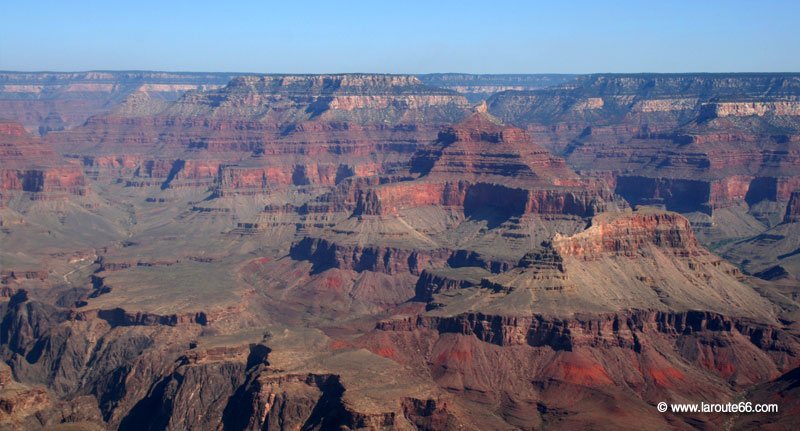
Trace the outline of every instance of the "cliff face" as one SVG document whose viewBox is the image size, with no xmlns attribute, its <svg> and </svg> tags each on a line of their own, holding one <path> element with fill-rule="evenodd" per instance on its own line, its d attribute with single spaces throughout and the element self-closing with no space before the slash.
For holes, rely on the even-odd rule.
<svg viewBox="0 0 800 431">
<path fill-rule="evenodd" d="M 800 112 L 797 108 L 800 95 L 800 78 L 792 74 L 676 75 L 594 75 L 578 78 L 574 83 L 558 88 L 528 92 L 510 91 L 497 94 L 488 100 L 489 111 L 503 120 L 526 128 L 547 147 L 564 155 L 569 165 L 581 172 L 613 173 L 618 185 L 617 192 L 634 204 L 661 204 L 672 210 L 713 214 L 713 209 L 741 205 L 751 205 L 762 200 L 758 195 L 761 181 L 793 182 L 799 174 Z M 767 200 L 786 202 L 788 193 L 777 197 L 762 197 Z"/>
<path fill-rule="evenodd" d="M 592 219 L 592 226 L 583 232 L 569 237 L 556 236 L 553 241 L 553 247 L 561 256 L 568 257 L 572 256 L 589 259 L 608 253 L 625 256 L 635 256 L 646 245 L 653 245 L 686 256 L 700 253 L 697 241 L 686 218 L 674 213 L 662 213 L 658 212 L 646 213 L 637 212 L 630 215 L 602 214 Z"/>
<path fill-rule="evenodd" d="M 699 312 L 668 313 L 648 311 L 634 311 L 625 313 L 554 319 L 543 316 L 524 317 L 468 313 L 447 317 L 420 316 L 381 322 L 373 333 L 363 337 L 359 344 L 374 351 L 393 350 L 398 361 L 413 366 L 424 366 L 440 386 L 480 404 L 500 405 L 510 424 L 519 427 L 549 425 L 568 428 L 589 426 L 596 421 L 594 405 L 592 401 L 599 393 L 610 406 L 643 406 L 636 416 L 644 426 L 668 427 L 667 418 L 651 412 L 652 404 L 664 399 L 723 399 L 748 382 L 771 379 L 794 367 L 793 351 L 798 348 L 796 338 L 774 327 L 756 325 L 746 320 L 731 319 L 718 314 Z M 713 428 L 717 426 L 714 418 L 698 415 L 691 418 L 697 423 Z M 619 427 L 629 422 L 612 414 L 603 416 L 607 422 L 620 421 Z M 436 340 L 422 348 L 416 341 L 421 338 Z M 622 359 L 636 366 L 622 369 L 618 364 Z M 571 418 L 569 426 L 560 425 L 565 413 Z M 759 361 L 744 359 L 744 351 Z M 787 397 L 785 402 L 794 403 L 794 397 Z M 785 393 L 787 385 L 783 383 L 781 393 Z"/>
<path fill-rule="evenodd" d="M 317 118 L 324 121 L 363 124 L 375 124 L 382 122 L 389 124 L 444 123 L 454 121 L 461 117 L 468 105 L 465 99 L 454 92 L 426 86 L 415 77 L 396 75 L 317 75 L 313 76 L 273 76 L 243 77 L 234 79 L 224 88 L 217 91 L 190 94 L 165 110 L 168 115 L 184 117 L 196 116 L 254 118 L 262 122 L 277 123 L 297 123 Z"/>
<path fill-rule="evenodd" d="M 409 272 L 413 274 L 419 274 L 423 268 L 430 266 L 441 266 L 450 258 L 451 252 L 447 250 L 412 250 L 388 247 L 343 245 L 330 242 L 323 239 L 306 238 L 292 245 L 290 255 L 295 259 L 312 261 L 316 267 L 315 271 L 322 271 L 328 268 L 336 268 L 360 272 L 368 271 L 392 274 Z"/>
<path fill-rule="evenodd" d="M 89 117 L 105 112 L 131 94 L 140 93 L 164 100 L 175 100 L 187 91 L 208 89 L 222 86 L 232 78 L 232 74 L 196 73 L 137 72 L 92 72 L 72 73 L 2 72 L 0 76 L 0 117 L 16 121 L 24 125 L 29 131 L 43 135 L 53 131 L 59 131 L 82 124 Z"/>
<path fill-rule="evenodd" d="M 441 132 L 435 142 L 417 151 L 410 162 L 411 172 L 420 175 L 417 181 L 404 181 L 370 188 L 358 195 L 356 214 L 386 215 L 394 214 L 403 209 L 433 205 L 462 208 L 467 214 L 488 210 L 500 211 L 505 216 L 531 214 L 565 214 L 588 216 L 601 205 L 604 198 L 612 198 L 602 182 L 583 181 L 559 158 L 538 147 L 525 132 L 517 128 L 504 126 L 486 113 L 475 113 L 468 119 Z"/>
<path fill-rule="evenodd" d="M 480 75 L 449 73 L 431 74 L 417 76 L 421 81 L 428 85 L 453 90 L 463 94 L 471 103 L 476 103 L 486 99 L 496 93 L 509 90 L 526 91 L 540 89 L 564 84 L 573 81 L 576 75 L 557 74 L 516 75 L 512 74 L 492 75 Z"/>
<path fill-rule="evenodd" d="M 784 223 L 793 223 L 800 222 L 800 191 L 796 191 L 791 194 L 789 200 L 784 218 Z"/>
<path fill-rule="evenodd" d="M 437 176 L 507 177 L 531 180 L 538 178 L 556 178 L 565 181 L 578 178 L 566 165 L 562 159 L 554 157 L 547 151 L 537 146 L 523 130 L 512 127 L 504 127 L 496 120 L 485 114 L 478 113 L 456 126 L 440 132 L 436 144 L 417 153 L 412 163 L 412 168 L 426 175 Z"/>
<path fill-rule="evenodd" d="M 69 163 L 59 157 L 44 143 L 27 133 L 21 124 L 12 122 L 0 122 L 0 159 L 4 160 L 0 171 L 0 191 L 7 195 L 16 192 L 28 192 L 33 199 L 51 197 L 61 194 L 84 194 L 86 185 L 80 166 L 76 163 Z"/>
<path fill-rule="evenodd" d="M 407 160 L 417 143 L 429 141 L 443 125 L 456 121 L 466 114 L 467 100 L 455 92 L 426 86 L 415 77 L 394 75 L 319 75 L 315 76 L 252 76 L 235 78 L 227 86 L 214 90 L 189 92 L 172 103 L 145 92 L 132 93 L 109 113 L 91 118 L 84 125 L 65 132 L 53 134 L 47 138 L 62 152 L 87 160 L 106 158 L 129 160 L 135 166 L 132 172 L 148 170 L 147 165 L 173 164 L 176 159 L 186 163 L 174 176 L 205 185 L 205 174 L 190 171 L 185 168 L 199 164 L 217 164 L 204 172 L 219 171 L 217 186 L 224 194 L 236 194 L 239 186 L 244 194 L 267 192 L 260 179 L 266 179 L 279 185 L 334 184 L 346 176 L 377 174 L 393 165 Z M 104 177 L 104 164 L 91 163 L 88 167 Z M 163 160 L 152 160 L 153 154 L 158 154 Z M 132 184 L 144 183 L 133 178 Z"/>
<path fill-rule="evenodd" d="M 393 215 L 404 209 L 427 206 L 444 206 L 461 208 L 467 215 L 485 211 L 495 211 L 507 217 L 529 214 L 551 214 L 574 215 L 584 217 L 592 215 L 597 209 L 603 197 L 597 192 L 556 188 L 528 189 L 520 185 L 508 185 L 467 181 L 450 182 L 446 181 L 441 183 L 425 181 L 406 183 L 397 183 L 373 188 L 359 194 L 354 214 L 375 215 Z"/>
</svg>

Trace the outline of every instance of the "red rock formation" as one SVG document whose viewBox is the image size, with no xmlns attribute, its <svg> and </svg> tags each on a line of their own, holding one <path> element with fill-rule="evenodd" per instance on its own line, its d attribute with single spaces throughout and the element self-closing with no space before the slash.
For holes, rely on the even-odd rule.
<svg viewBox="0 0 800 431">
<path fill-rule="evenodd" d="M 492 403 L 504 398 L 502 411 L 515 413 L 514 418 L 539 418 L 547 423 L 556 419 L 547 415 L 535 416 L 536 409 L 570 411 L 577 424 L 591 424 L 597 420 L 591 414 L 582 418 L 596 401 L 598 393 L 611 405 L 641 406 L 644 416 L 657 401 L 688 399 L 724 402 L 736 396 L 739 389 L 757 381 L 768 380 L 795 366 L 797 361 L 793 354 L 800 346 L 794 336 L 774 326 L 760 324 L 744 319 L 732 319 L 716 313 L 693 311 L 678 313 L 633 310 L 627 312 L 557 318 L 538 315 L 512 316 L 466 313 L 450 316 L 417 316 L 380 322 L 373 333 L 359 339 L 358 344 L 369 349 L 392 349 L 398 361 L 411 366 L 427 367 L 436 383 L 449 391 L 482 403 Z M 654 413 L 645 423 L 659 423 L 665 419 Z M 533 383 L 533 392 L 517 382 Z M 432 344 L 419 344 L 420 339 L 435 340 Z M 619 367 L 622 360 L 635 366 Z M 612 420 L 616 415 L 602 414 Z M 506 389 L 508 396 L 498 395 Z"/>
<path fill-rule="evenodd" d="M 0 122 L 0 159 L 4 160 L 0 171 L 0 191 L 40 193 L 51 195 L 59 193 L 84 194 L 86 184 L 81 170 L 77 163 L 67 163 L 59 157 L 49 148 L 37 138 L 28 135 L 20 124 L 8 122 Z"/>
<path fill-rule="evenodd" d="M 425 181 L 402 182 L 371 188 L 361 193 L 358 197 L 355 214 L 374 215 L 392 215 L 403 209 L 430 205 L 462 208 L 469 213 L 483 209 L 495 209 L 504 213 L 517 215 L 530 214 L 562 214 L 584 216 L 589 216 L 597 210 L 602 202 L 602 197 L 593 191 L 567 188 L 542 188 L 530 189 L 520 186 L 467 181 L 435 182 Z"/>
<path fill-rule="evenodd" d="M 4 135 L 20 137 L 26 137 L 28 134 L 24 127 L 20 124 L 12 121 L 0 121 L 0 135 Z"/>
<path fill-rule="evenodd" d="M 708 201 L 713 208 L 726 207 L 739 202 L 743 202 L 747 196 L 752 178 L 745 176 L 732 176 L 711 183 L 710 195 Z"/>
<path fill-rule="evenodd" d="M 519 346 L 543 347 L 558 351 L 584 352 L 588 349 L 607 349 L 622 348 L 639 356 L 660 343 L 659 338 L 674 339 L 684 338 L 683 343 L 677 343 L 674 353 L 689 361 L 696 370 L 710 371 L 722 379 L 743 384 L 772 378 L 783 370 L 794 368 L 797 362 L 792 353 L 800 347 L 796 339 L 780 329 L 746 320 L 732 319 L 718 314 L 703 312 L 670 313 L 646 311 L 634 311 L 626 313 L 591 316 L 579 315 L 571 319 L 554 319 L 542 316 L 520 317 L 489 315 L 475 313 L 446 317 L 415 317 L 378 323 L 378 331 L 416 331 L 422 329 L 432 329 L 441 334 L 452 333 L 476 337 L 482 341 L 504 347 Z M 733 333 L 736 345 L 717 349 L 693 351 L 693 343 L 702 344 L 704 339 L 722 336 L 727 338 Z M 765 361 L 759 362 L 731 359 L 722 361 L 732 369 L 718 368 L 714 357 L 728 357 L 736 348 L 753 352 Z M 661 379 L 654 371 L 653 378 L 658 386 L 670 388 L 673 384 Z M 608 379 L 618 373 L 600 365 L 603 374 L 608 377 L 603 384 L 612 384 Z M 554 378 L 553 371 L 545 368 L 541 377 Z M 598 386 L 595 380 L 589 386 Z M 618 381 L 613 384 L 625 384 Z"/>
<path fill-rule="evenodd" d="M 652 244 L 683 256 L 701 253 L 688 220 L 679 214 L 656 212 L 639 212 L 628 215 L 620 215 L 612 213 L 604 213 L 594 218 L 591 227 L 585 231 L 570 237 L 556 236 L 553 241 L 553 246 L 561 256 L 577 256 L 587 260 L 605 253 L 627 256 L 635 256 L 644 244 Z"/>
<path fill-rule="evenodd" d="M 461 207 L 466 213 L 492 208 L 508 214 L 568 214 L 586 216 L 602 206 L 602 200 L 611 198 L 603 182 L 582 180 L 559 159 L 532 143 L 529 136 L 520 129 L 502 126 L 485 113 L 476 113 L 463 122 L 440 133 L 437 142 L 417 152 L 412 161 L 412 171 L 423 175 L 416 181 L 395 183 L 371 188 L 360 193 L 355 214 L 391 215 L 402 209 L 431 205 Z"/>
<path fill-rule="evenodd" d="M 218 196 L 237 194 L 254 194 L 263 193 L 288 186 L 318 185 L 327 186 L 334 186 L 349 176 L 363 177 L 372 176 L 385 170 L 381 164 L 366 161 L 355 165 L 340 163 L 313 163 L 295 164 L 285 163 L 281 164 L 274 161 L 264 163 L 260 160 L 252 160 L 238 165 L 221 165 L 218 180 Z"/>
<path fill-rule="evenodd" d="M 641 340 L 637 340 L 634 333 L 638 331 L 652 331 L 672 335 L 689 334 L 702 331 L 739 332 L 744 338 L 769 354 L 780 369 L 791 368 L 797 361 L 790 352 L 797 350 L 800 346 L 795 338 L 779 328 L 754 322 L 750 320 L 732 318 L 719 314 L 699 311 L 677 312 L 633 311 L 627 313 L 598 315 L 577 315 L 572 319 L 558 319 L 545 316 L 508 316 L 471 313 L 448 317 L 420 316 L 407 317 L 402 319 L 381 321 L 375 326 L 378 331 L 411 331 L 421 328 L 431 328 L 443 333 L 451 332 L 474 336 L 485 342 L 502 346 L 527 345 L 536 347 L 547 346 L 557 350 L 571 350 L 582 346 L 613 345 L 633 349 L 641 349 Z M 757 364 L 742 363 L 749 366 Z"/>
<path fill-rule="evenodd" d="M 417 143 L 431 141 L 440 127 L 466 114 L 467 100 L 453 92 L 425 86 L 414 77 L 377 75 L 332 75 L 328 76 L 286 76 L 240 77 L 220 90 L 191 93 L 171 104 L 137 93 L 109 114 L 91 118 L 81 127 L 51 135 L 47 138 L 63 152 L 83 158 L 96 177 L 118 175 L 119 167 L 102 159 L 110 158 L 121 161 L 126 170 L 133 169 L 129 185 L 156 185 L 157 181 L 141 180 L 137 176 L 163 178 L 166 185 L 208 185 L 207 177 L 218 171 L 216 188 L 220 194 L 236 194 L 240 186 L 243 194 L 264 193 L 272 186 L 314 184 L 333 185 L 346 176 L 376 175 L 407 159 Z M 183 160 L 184 166 L 171 175 L 176 160 Z M 216 163 L 199 172 L 189 167 Z M 159 154 L 161 159 L 153 160 L 152 154 Z"/>
<path fill-rule="evenodd" d="M 511 91 L 498 94 L 488 101 L 489 111 L 506 121 L 527 128 L 548 148 L 564 154 L 570 166 L 584 173 L 591 171 L 619 176 L 617 192 L 631 203 L 665 205 L 667 209 L 683 212 L 704 212 L 712 216 L 714 209 L 745 204 L 752 205 L 762 200 L 785 202 L 789 193 L 763 193 L 760 181 L 795 182 L 800 175 L 800 125 L 796 99 L 800 93 L 794 75 L 763 75 L 702 76 L 690 75 L 596 75 L 579 78 L 575 84 L 561 88 L 528 92 Z"/>
<path fill-rule="evenodd" d="M 522 129 L 502 126 L 499 121 L 484 113 L 476 113 L 463 122 L 440 133 L 437 142 L 430 149 L 417 152 L 411 168 L 431 177 L 447 177 L 456 175 L 460 177 L 510 177 L 516 179 L 528 180 L 557 178 L 564 180 L 578 178 L 566 165 L 562 159 L 553 156 L 547 151 L 533 143 L 530 137 Z"/>
</svg>

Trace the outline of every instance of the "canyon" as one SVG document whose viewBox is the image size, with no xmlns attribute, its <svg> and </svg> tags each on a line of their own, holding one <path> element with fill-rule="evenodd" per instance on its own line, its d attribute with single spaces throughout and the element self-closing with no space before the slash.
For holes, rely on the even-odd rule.
<svg viewBox="0 0 800 431">
<path fill-rule="evenodd" d="M 0 73 L 0 79 L 0 427 L 7 429 L 132 430 L 379 429 L 383 430 L 504 429 L 791 429 L 796 426 L 800 361 L 800 74 L 395 75 L 371 74 L 271 75 L 148 72 Z M 779 413 L 724 416 L 695 413 L 658 413 L 657 402 L 739 402 L 780 402 Z"/>
</svg>

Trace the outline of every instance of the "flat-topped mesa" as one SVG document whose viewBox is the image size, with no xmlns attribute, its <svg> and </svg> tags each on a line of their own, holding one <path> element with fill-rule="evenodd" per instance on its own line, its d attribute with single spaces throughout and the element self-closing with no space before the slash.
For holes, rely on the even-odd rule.
<svg viewBox="0 0 800 431">
<path fill-rule="evenodd" d="M 35 199 L 41 199 L 45 197 L 42 193 L 49 195 L 55 193 L 67 193 L 81 195 L 85 193 L 85 179 L 78 163 L 69 163 L 58 156 L 38 138 L 29 135 L 21 124 L 5 121 L 0 121 L 0 159 L 3 163 L 0 167 L 0 191 L 23 192 L 35 193 L 31 197 Z"/>
<path fill-rule="evenodd" d="M 604 213 L 594 217 L 591 226 L 585 231 L 569 237 L 556 234 L 553 240 L 553 248 L 563 257 L 579 257 L 585 259 L 593 259 L 606 254 L 634 257 L 640 255 L 646 246 L 655 246 L 676 255 L 685 257 L 707 253 L 699 247 L 688 220 L 677 213 L 643 210 L 630 213 Z"/>
<path fill-rule="evenodd" d="M 437 141 L 428 148 L 419 150 L 412 161 L 412 170 L 434 178 L 451 177 L 456 176 L 460 178 L 501 177 L 512 179 L 529 180 L 540 179 L 552 182 L 556 180 L 563 182 L 577 179 L 577 175 L 567 167 L 563 159 L 556 157 L 534 143 L 529 135 L 519 128 L 504 126 L 497 119 L 486 113 L 477 112 L 464 121 L 439 133 Z"/>
</svg>

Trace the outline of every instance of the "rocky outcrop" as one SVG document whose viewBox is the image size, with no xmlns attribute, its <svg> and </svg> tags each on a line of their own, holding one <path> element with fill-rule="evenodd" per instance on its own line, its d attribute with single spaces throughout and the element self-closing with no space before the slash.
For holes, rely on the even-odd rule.
<svg viewBox="0 0 800 431">
<path fill-rule="evenodd" d="M 479 252 L 462 249 L 454 251 L 448 261 L 448 265 L 453 268 L 470 268 L 474 267 L 483 269 L 492 273 L 502 273 L 516 266 L 517 261 L 513 259 L 483 255 Z"/>
<path fill-rule="evenodd" d="M 424 302 L 431 302 L 435 294 L 477 286 L 480 284 L 482 278 L 490 273 L 485 270 L 473 267 L 465 267 L 460 269 L 446 269 L 442 270 L 426 269 L 421 272 L 415 287 L 415 296 L 414 300 Z"/>
<path fill-rule="evenodd" d="M 509 278 L 513 278 L 516 272 L 524 273 L 528 281 L 529 285 L 534 284 L 536 290 L 545 292 L 552 291 L 558 292 L 575 290 L 575 286 L 570 282 L 562 255 L 548 242 L 538 251 L 528 253 L 521 259 L 516 267 L 507 274 L 512 276 L 503 275 L 481 279 L 480 286 L 495 292 L 510 293 L 519 287 L 515 284 L 507 282 Z"/>
<path fill-rule="evenodd" d="M 679 214 L 656 212 L 640 212 L 627 215 L 606 213 L 593 218 L 591 227 L 581 233 L 568 237 L 557 234 L 553 240 L 553 248 L 562 256 L 576 256 L 586 260 L 606 253 L 611 253 L 624 256 L 636 256 L 643 246 L 651 244 L 679 255 L 686 256 L 700 253 L 699 247 L 688 220 Z"/>
<path fill-rule="evenodd" d="M 80 321 L 98 318 L 106 321 L 112 328 L 122 326 L 156 326 L 160 325 L 173 326 L 192 324 L 204 326 L 208 324 L 209 319 L 205 312 L 192 313 L 180 315 L 176 314 L 162 315 L 152 313 L 138 312 L 129 312 L 121 308 L 115 308 L 107 310 L 93 310 L 86 312 L 76 312 L 71 318 Z"/>
<path fill-rule="evenodd" d="M 749 285 L 740 270 L 700 246 L 687 219 L 676 213 L 641 210 L 635 212 L 603 213 L 593 218 L 590 227 L 573 235 L 557 234 L 529 252 L 510 268 L 481 278 L 479 286 L 489 292 L 477 294 L 482 298 L 481 309 L 488 313 L 523 313 L 529 309 L 560 316 L 576 312 L 612 312 L 619 309 L 690 310 L 701 309 L 732 316 L 742 316 L 774 323 L 775 315 L 771 305 Z M 427 294 L 428 301 L 447 311 L 448 296 L 437 297 Z"/>
<path fill-rule="evenodd" d="M 0 121 L 0 157 L 4 162 L 0 170 L 0 192 L 21 192 L 30 193 L 33 200 L 66 194 L 83 195 L 86 190 L 86 183 L 80 167 L 75 163 L 69 163 L 58 156 L 45 144 L 39 139 L 29 135 L 22 126 L 17 123 Z"/>
<path fill-rule="evenodd" d="M 556 214 L 589 216 L 602 208 L 605 199 L 613 199 L 603 182 L 583 181 L 560 160 L 532 143 L 530 137 L 520 129 L 503 126 L 490 116 L 479 112 L 460 123 L 441 132 L 436 142 L 416 153 L 411 162 L 411 172 L 421 174 L 417 181 L 404 181 L 370 188 L 360 191 L 354 215 L 393 215 L 404 209 L 431 205 L 461 208 L 468 215 L 490 211 L 498 212 L 505 218 L 527 214 Z"/>
<path fill-rule="evenodd" d="M 193 428 L 211 428 L 224 426 L 228 429 L 245 429 L 243 428 L 229 428 L 238 420 L 257 419 L 257 417 L 232 417 L 231 411 L 238 413 L 242 410 L 242 406 L 238 405 L 248 379 L 262 371 L 269 363 L 267 359 L 270 349 L 261 344 L 252 344 L 241 349 L 209 349 L 195 348 L 188 351 L 177 359 L 173 369 L 155 381 L 148 391 L 147 396 L 138 401 L 122 419 L 119 425 L 120 430 L 147 429 L 168 429 L 173 430 Z"/>
<path fill-rule="evenodd" d="M 709 103 L 701 106 L 701 114 L 704 118 L 723 117 L 740 117 L 755 116 L 762 117 L 766 115 L 783 116 L 800 116 L 800 101 L 784 101 L 768 102 L 739 101 L 737 102 L 725 102 Z"/>
<path fill-rule="evenodd" d="M 397 183 L 369 189 L 359 194 L 354 214 L 359 215 L 392 215 L 403 209 L 432 205 L 463 208 L 465 213 L 470 214 L 493 209 L 508 216 L 530 214 L 556 214 L 575 215 L 584 217 L 593 215 L 598 209 L 602 198 L 592 191 L 563 188 L 543 189 L 527 189 L 521 186 L 510 186 L 502 184 L 464 181 L 440 183 L 425 181 Z"/>
<path fill-rule="evenodd" d="M 697 180 L 662 178 L 653 178 L 638 176 L 621 176 L 616 178 L 616 187 L 615 192 L 624 198 L 633 205 L 663 205 L 667 210 L 687 212 L 696 211 L 710 214 L 712 210 L 711 199 L 711 183 L 705 181 Z"/>
<path fill-rule="evenodd" d="M 734 426 L 743 429 L 759 427 L 791 428 L 796 420 L 796 412 L 800 403 L 800 368 L 799 367 L 785 373 L 776 379 L 760 384 L 748 391 L 748 401 L 754 404 L 770 404 L 779 406 L 777 412 L 748 414 L 737 419 Z"/>
<path fill-rule="evenodd" d="M 576 315 L 572 318 L 558 319 L 539 315 L 525 316 L 509 316 L 466 313 L 448 317 L 420 316 L 381 322 L 376 328 L 378 334 L 387 332 L 395 334 L 396 340 L 391 346 L 411 358 L 421 355 L 429 364 L 439 383 L 454 390 L 464 390 L 457 381 L 478 383 L 471 374 L 485 367 L 480 356 L 492 352 L 510 361 L 518 349 L 536 357 L 540 365 L 517 369 L 515 377 L 533 381 L 563 382 L 562 391 L 577 385 L 609 393 L 613 387 L 626 386 L 646 400 L 653 394 L 642 390 L 645 382 L 662 397 L 682 396 L 715 397 L 712 393 L 704 393 L 702 385 L 740 388 L 753 382 L 769 380 L 783 372 L 796 367 L 799 344 L 795 336 L 776 327 L 702 311 L 676 312 L 633 311 L 598 315 Z M 424 352 L 404 351 L 403 340 L 418 334 L 438 337 L 437 345 Z M 614 364 L 619 354 L 640 365 L 635 371 L 620 373 Z M 759 360 L 744 359 L 736 352 L 746 352 Z M 559 404 L 545 398 L 540 401 L 545 404 Z M 707 380 L 709 373 L 717 383 Z"/>
<path fill-rule="evenodd" d="M 784 223 L 791 223 L 800 222 L 800 191 L 794 191 L 791 195 L 789 200 L 784 218 Z"/>
<path fill-rule="evenodd" d="M 463 420 L 459 419 L 458 415 L 449 408 L 447 400 L 432 399 L 404 398 L 402 404 L 404 417 L 419 430 L 459 429 L 471 429 L 475 424 L 466 424 Z"/>
<path fill-rule="evenodd" d="M 737 175 L 715 180 L 619 175 L 616 179 L 615 192 L 624 198 L 633 205 L 658 205 L 672 211 L 685 212 L 699 212 L 711 215 L 714 209 L 723 208 L 742 203 L 753 204 L 763 201 L 784 202 L 789 200 L 791 191 L 799 182 L 798 177 L 760 177 Z"/>
<path fill-rule="evenodd" d="M 66 405 L 73 409 L 73 413 L 65 413 L 59 421 L 76 422 L 87 419 L 99 425 L 105 421 L 115 428 L 120 421 L 148 391 L 161 377 L 170 373 L 169 369 L 188 344 L 188 339 L 198 333 L 189 325 L 175 331 L 163 329 L 171 327 L 154 322 L 140 327 L 141 322 L 114 322 L 117 318 L 106 319 L 102 316 L 76 316 L 68 310 L 46 305 L 20 294 L 15 295 L 4 307 L 0 335 L 4 360 L 11 366 L 17 379 L 22 383 L 47 385 L 58 399 L 73 399 Z M 89 393 L 91 400 L 90 404 L 101 410 L 95 417 L 87 417 L 80 412 L 81 403 L 76 399 Z M 59 420 L 48 415 L 40 415 L 41 420 Z M 59 407 L 52 412 L 57 416 L 63 407 Z M 223 379 L 222 374 L 214 372 L 212 376 Z M 159 415 L 152 415 L 154 421 Z"/>
<path fill-rule="evenodd" d="M 325 186 L 335 186 L 346 178 L 353 176 L 360 177 L 372 176 L 386 170 L 381 164 L 367 162 L 358 165 L 329 163 L 310 163 L 290 165 L 255 166 L 251 163 L 239 165 L 224 165 L 220 166 L 217 190 L 217 196 L 232 195 L 241 195 L 267 193 L 271 191 L 289 186 L 304 186 L 308 185 Z"/>
<path fill-rule="evenodd" d="M 444 249 L 420 250 L 373 246 L 347 245 L 338 244 L 324 239 L 307 237 L 292 245 L 290 256 L 297 260 L 309 260 L 314 263 L 315 271 L 320 272 L 329 268 L 336 268 L 357 271 L 370 271 L 391 274 L 409 272 L 413 274 L 419 274 L 426 267 L 431 265 L 442 266 L 451 255 L 451 251 Z"/>
<path fill-rule="evenodd" d="M 48 271 L 45 269 L 4 269 L 0 271 L 0 284 L 9 284 L 14 281 L 35 280 L 44 281 L 48 276 Z"/>
<path fill-rule="evenodd" d="M 484 113 L 476 113 L 464 121 L 439 133 L 437 141 L 430 148 L 419 151 L 412 162 L 412 169 L 425 175 L 446 177 L 456 175 L 463 177 L 509 177 L 514 179 L 533 180 L 540 178 L 566 180 L 578 178 L 560 158 L 555 157 L 532 142 L 531 137 L 519 128 L 503 126 L 499 121 Z"/>
<path fill-rule="evenodd" d="M 434 329 L 442 333 L 455 333 L 474 336 L 485 342 L 502 346 L 527 345 L 536 347 L 547 346 L 557 350 L 572 350 L 582 346 L 614 345 L 631 349 L 640 349 L 641 345 L 635 333 L 652 331 L 677 336 L 707 331 L 728 333 L 735 331 L 743 335 L 745 339 L 762 349 L 775 355 L 782 366 L 791 366 L 796 360 L 794 352 L 800 347 L 796 338 L 776 327 L 760 324 L 747 319 L 730 318 L 720 314 L 700 311 L 676 312 L 635 311 L 627 313 L 592 316 L 577 315 L 572 319 L 560 319 L 543 316 L 508 316 L 473 313 L 447 317 L 419 316 L 379 322 L 375 328 L 382 331 L 410 331 L 427 328 Z"/>
<path fill-rule="evenodd" d="M 359 425 L 351 412 L 343 405 L 342 396 L 345 389 L 338 376 L 310 374 L 302 375 L 262 375 L 255 376 L 238 391 L 226 409 L 224 423 L 226 429 L 275 429 L 306 426 L 315 426 L 325 429 L 349 425 Z"/>
</svg>

